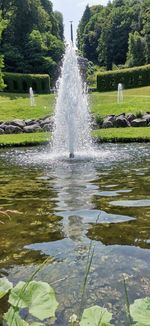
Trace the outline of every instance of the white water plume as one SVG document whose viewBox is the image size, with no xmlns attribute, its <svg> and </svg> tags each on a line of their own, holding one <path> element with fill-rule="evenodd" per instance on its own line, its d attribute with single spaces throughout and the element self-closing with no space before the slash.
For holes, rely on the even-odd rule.
<svg viewBox="0 0 150 326">
<path fill-rule="evenodd" d="M 80 74 L 76 52 L 73 46 L 68 46 L 64 58 L 61 76 L 58 82 L 58 91 L 56 103 L 54 122 L 54 130 L 52 140 L 52 152 L 57 155 L 66 155 L 69 157 L 74 157 L 78 153 L 86 153 L 90 151 L 92 143 L 90 133 L 90 117 L 88 109 L 88 97 L 86 89 L 83 85 L 82 79 Z"/>
</svg>

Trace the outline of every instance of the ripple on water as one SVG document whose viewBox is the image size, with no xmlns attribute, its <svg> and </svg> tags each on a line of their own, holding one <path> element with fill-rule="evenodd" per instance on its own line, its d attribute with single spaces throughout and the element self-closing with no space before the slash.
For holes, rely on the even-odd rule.
<svg viewBox="0 0 150 326">
<path fill-rule="evenodd" d="M 110 204 L 114 206 L 130 207 L 149 207 L 150 205 L 150 199 L 144 199 L 140 200 L 125 200 L 115 201 L 111 201 Z"/>
<path fill-rule="evenodd" d="M 132 191 L 130 188 L 130 190 L 128 189 L 124 189 L 126 190 L 122 190 L 110 191 L 99 191 L 95 194 L 97 195 L 105 197 L 113 197 L 118 196 L 122 193 L 128 193 Z"/>
<path fill-rule="evenodd" d="M 128 221 L 135 220 L 135 218 L 130 216 L 113 214 L 106 213 L 105 211 L 95 210 L 86 210 L 87 209 L 83 210 L 61 211 L 56 213 L 55 212 L 56 216 L 60 216 L 66 219 L 72 216 L 74 216 L 82 218 L 82 222 L 87 223 L 95 223 L 97 220 L 97 223 L 117 223 L 124 222 Z M 65 224 L 65 221 L 64 222 Z"/>
</svg>

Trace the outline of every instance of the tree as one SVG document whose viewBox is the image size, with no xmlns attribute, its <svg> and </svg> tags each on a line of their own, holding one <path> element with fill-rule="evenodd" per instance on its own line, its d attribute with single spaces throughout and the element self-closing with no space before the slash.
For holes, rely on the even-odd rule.
<svg viewBox="0 0 150 326">
<path fill-rule="evenodd" d="M 138 66 L 144 65 L 146 63 L 145 60 L 145 40 L 144 38 L 140 36 L 140 35 L 137 31 L 133 33 L 130 33 L 129 36 L 129 43 L 127 57 L 127 64 L 129 67 Z"/>
<path fill-rule="evenodd" d="M 108 69 L 106 70 L 110 70 L 112 69 L 113 61 L 113 44 L 111 28 L 111 20 L 109 20 L 108 25 L 106 22 L 105 24 L 103 27 L 103 28 L 99 41 L 97 49 L 98 55 L 98 60 L 99 64 L 104 66 Z"/>
<path fill-rule="evenodd" d="M 145 38 L 146 46 L 145 54 L 146 58 L 146 62 L 149 62 L 150 58 L 150 0 L 113 0 L 104 7 L 99 5 L 90 7 L 87 6 L 78 27 L 78 46 L 85 57 L 97 64 L 104 65 L 108 69 L 112 69 L 113 64 L 120 65 L 125 64 L 128 50 L 128 45 L 129 33 L 134 33 L 136 31 L 143 37 L 142 44 L 143 44 Z"/>
<path fill-rule="evenodd" d="M 4 66 L 3 57 L 0 53 L 0 89 L 1 91 L 4 87 L 4 83 L 3 78 L 2 69 Z M 0 14 L 0 42 L 1 44 L 1 39 L 3 30 L 7 27 L 6 26 L 7 22 L 3 19 L 2 18 L 1 11 Z"/>
<path fill-rule="evenodd" d="M 58 70 L 57 68 L 64 52 L 63 27 L 63 20 L 61 14 L 53 12 L 53 7 L 51 1 L 47 0 L 0 0 L 3 16 L 7 18 L 8 22 L 8 26 L 2 36 L 2 52 L 5 57 L 5 70 L 8 71 L 24 73 L 28 72 L 29 73 L 47 73 L 52 74 Z"/>
<path fill-rule="evenodd" d="M 82 37 L 84 33 L 84 28 L 85 30 L 86 25 L 89 21 L 91 16 L 91 13 L 89 5 L 87 5 L 83 14 L 81 21 L 80 20 L 77 32 L 77 36 L 78 42 L 77 40 L 79 50 L 82 51 L 82 47 L 83 43 Z"/>
<path fill-rule="evenodd" d="M 145 39 L 145 55 L 146 63 L 149 64 L 150 62 L 150 0 L 144 0 L 143 3 L 141 11 L 143 12 L 141 13 L 142 19 L 142 26 L 143 24 L 142 32 L 141 32 Z"/>
</svg>

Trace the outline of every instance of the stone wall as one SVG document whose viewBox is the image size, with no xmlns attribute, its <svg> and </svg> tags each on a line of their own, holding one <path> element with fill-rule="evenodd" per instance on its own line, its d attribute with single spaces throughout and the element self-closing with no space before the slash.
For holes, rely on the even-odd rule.
<svg viewBox="0 0 150 326">
<path fill-rule="evenodd" d="M 49 131 L 51 132 L 53 129 L 53 117 L 51 116 L 46 116 L 46 117 L 39 119 L 29 119 L 25 120 L 17 119 L 10 121 L 0 121 L 0 134 L 8 134 L 27 133 Z M 93 129 L 105 128 L 136 127 L 150 127 L 150 112 L 146 112 L 139 118 L 138 118 L 133 114 L 127 114 L 123 113 L 119 115 L 109 115 L 103 118 L 97 119 L 93 116 L 92 121 L 92 125 Z"/>
<path fill-rule="evenodd" d="M 31 119 L 23 120 L 17 119 L 10 121 L 4 121 L 6 122 L 0 121 L 0 134 L 9 134 L 24 133 L 28 133 L 44 131 L 52 131 L 53 125 L 53 118 L 48 116 L 42 119 Z"/>
</svg>

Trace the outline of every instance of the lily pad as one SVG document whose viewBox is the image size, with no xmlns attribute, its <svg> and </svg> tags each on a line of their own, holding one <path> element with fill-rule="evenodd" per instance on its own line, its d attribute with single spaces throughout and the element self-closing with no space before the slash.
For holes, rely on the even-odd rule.
<svg viewBox="0 0 150 326">
<path fill-rule="evenodd" d="M 108 326 L 113 325 L 108 322 L 110 322 L 112 318 L 112 314 L 105 308 L 98 306 L 94 306 L 84 310 L 80 324 L 80 326 Z"/>
<path fill-rule="evenodd" d="M 0 278 L 0 299 L 6 295 L 9 291 L 9 290 L 13 288 L 13 284 L 10 282 L 9 281 L 6 277 L 2 277 L 4 278 Z"/>
<path fill-rule="evenodd" d="M 7 311 L 9 312 L 5 313 L 4 318 L 7 322 L 7 325 L 10 326 L 17 326 L 15 325 L 20 326 L 44 326 L 44 324 L 36 322 L 31 323 L 33 324 L 28 324 L 27 322 L 22 319 L 21 318 L 19 314 L 19 311 L 17 311 L 12 307 Z"/>
<path fill-rule="evenodd" d="M 4 318 L 7 322 L 7 325 L 10 326 L 29 326 L 29 325 L 26 321 L 22 320 L 20 316 L 18 311 L 14 311 L 16 310 L 12 307 L 8 310 L 8 312 L 4 314 Z"/>
<path fill-rule="evenodd" d="M 56 300 L 55 293 L 52 287 L 48 284 L 44 282 L 40 282 L 32 281 L 28 283 L 23 282 L 19 282 L 16 286 L 11 292 L 9 299 L 9 303 L 14 306 L 20 308 L 28 308 L 30 313 L 35 317 L 39 319 L 39 320 L 43 320 L 48 318 L 51 317 L 55 317 L 55 312 L 59 303 Z"/>
<path fill-rule="evenodd" d="M 144 298 L 135 300 L 133 304 L 130 305 L 130 311 L 131 317 L 132 317 L 134 321 L 139 322 L 135 325 L 140 326 L 149 326 L 150 324 L 150 297 L 148 297 Z"/>
</svg>

